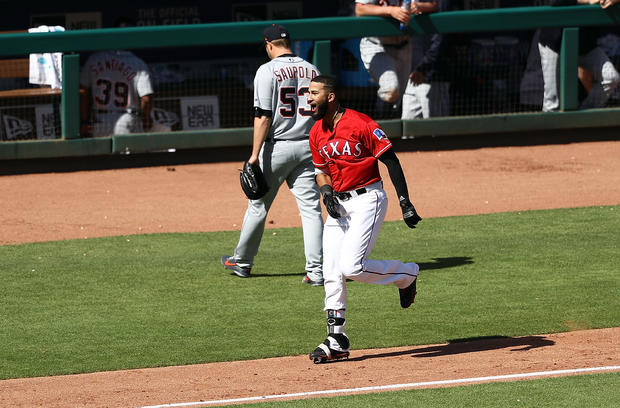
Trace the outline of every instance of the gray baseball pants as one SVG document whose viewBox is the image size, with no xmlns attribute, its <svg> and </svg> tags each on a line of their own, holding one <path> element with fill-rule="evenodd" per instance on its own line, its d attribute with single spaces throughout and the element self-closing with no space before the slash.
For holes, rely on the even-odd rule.
<svg viewBox="0 0 620 408">
<path fill-rule="evenodd" d="M 585 55 L 579 57 L 579 65 L 586 69 L 592 74 L 594 81 L 593 87 L 586 97 L 581 103 L 580 108 L 597 108 L 604 107 L 610 95 L 620 81 L 620 77 L 613 64 L 601 48 L 597 47 Z M 541 63 L 544 82 L 543 111 L 547 112 L 559 109 L 559 89 L 558 89 L 560 66 L 558 53 L 550 48 L 539 43 L 538 45 L 541 59 Z"/>
<path fill-rule="evenodd" d="M 320 203 L 320 194 L 315 179 L 314 167 L 312 163 L 308 139 L 294 141 L 285 141 L 265 142 L 259 156 L 261 167 L 270 188 L 265 196 L 257 200 L 249 200 L 248 208 L 245 214 L 239 240 L 233 257 L 239 266 L 251 267 L 258 251 L 264 230 L 267 214 L 276 196 L 281 185 L 286 181 L 290 190 L 295 197 L 302 221 L 305 254 L 306 260 L 306 272 L 313 276 L 322 276 L 322 240 L 323 222 Z"/>
</svg>

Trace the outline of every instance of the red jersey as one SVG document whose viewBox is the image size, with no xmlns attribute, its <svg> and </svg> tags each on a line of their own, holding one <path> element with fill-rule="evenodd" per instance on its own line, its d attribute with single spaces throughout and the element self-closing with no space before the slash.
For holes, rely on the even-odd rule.
<svg viewBox="0 0 620 408">
<path fill-rule="evenodd" d="M 331 177 L 333 189 L 337 192 L 342 192 L 356 189 L 381 180 L 377 158 L 392 146 L 386 135 L 376 122 L 366 115 L 347 108 L 333 130 L 325 125 L 323 119 L 317 121 L 310 131 L 309 139 L 313 162 L 314 166 Z"/>
</svg>

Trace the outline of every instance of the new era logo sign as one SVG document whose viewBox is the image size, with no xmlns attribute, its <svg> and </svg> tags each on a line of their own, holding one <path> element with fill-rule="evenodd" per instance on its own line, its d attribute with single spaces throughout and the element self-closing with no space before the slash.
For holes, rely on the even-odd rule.
<svg viewBox="0 0 620 408">
<path fill-rule="evenodd" d="M 13 116 L 7 115 L 2 116 L 5 133 L 7 139 L 15 139 L 21 136 L 25 136 L 33 132 L 33 126 L 31 122 Z"/>
</svg>

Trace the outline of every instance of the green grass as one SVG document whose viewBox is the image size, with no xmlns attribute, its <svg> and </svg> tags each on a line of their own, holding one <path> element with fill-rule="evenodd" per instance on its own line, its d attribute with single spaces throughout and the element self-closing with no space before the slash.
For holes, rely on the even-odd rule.
<svg viewBox="0 0 620 408">
<path fill-rule="evenodd" d="M 445 388 L 399 391 L 385 393 L 363 394 L 347 396 L 264 403 L 259 404 L 261 408 L 326 408 L 367 407 L 446 408 L 480 408 L 484 407 L 521 408 L 569 407 L 606 408 L 620 406 L 620 395 L 618 391 L 620 384 L 620 373 L 598 374 L 502 383 L 495 383 Z M 237 407 L 256 407 L 256 404 L 244 404 Z"/>
<path fill-rule="evenodd" d="M 41 243 L 0 247 L 0 379 L 269 357 L 309 353 L 324 338 L 323 289 L 300 284 L 305 269 L 301 231 L 296 229 L 267 230 L 250 279 L 239 279 L 226 272 L 219 264 L 220 255 L 231 253 L 239 236 L 237 232 L 147 235 Z M 422 267 L 415 306 L 407 310 L 400 309 L 396 288 L 349 282 L 347 329 L 354 349 L 435 343 L 487 336 L 514 336 L 619 326 L 620 254 L 620 206 L 425 219 L 417 230 L 409 230 L 403 222 L 385 223 L 372 258 L 417 261 Z"/>
</svg>

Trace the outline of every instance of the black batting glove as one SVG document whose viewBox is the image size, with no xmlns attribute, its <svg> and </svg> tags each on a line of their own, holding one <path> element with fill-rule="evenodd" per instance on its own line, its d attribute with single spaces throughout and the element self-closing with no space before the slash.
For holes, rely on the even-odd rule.
<svg viewBox="0 0 620 408">
<path fill-rule="evenodd" d="M 416 228 L 416 226 L 422 219 L 417 213 L 413 205 L 410 200 L 403 197 L 401 197 L 399 202 L 402 212 L 404 221 L 409 228 Z"/>
<path fill-rule="evenodd" d="M 330 185 L 326 184 L 319 188 L 323 198 L 323 202 L 329 215 L 334 218 L 337 219 L 341 217 L 338 207 L 339 205 L 334 194 L 333 189 Z"/>
</svg>

